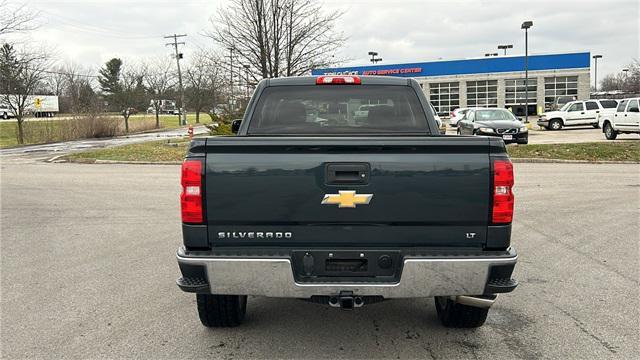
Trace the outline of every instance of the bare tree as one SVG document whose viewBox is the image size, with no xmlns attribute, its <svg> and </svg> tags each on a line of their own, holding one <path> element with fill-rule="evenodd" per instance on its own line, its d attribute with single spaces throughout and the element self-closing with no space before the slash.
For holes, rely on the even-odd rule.
<svg viewBox="0 0 640 360">
<path fill-rule="evenodd" d="M 32 30 L 38 27 L 35 21 L 39 14 L 40 13 L 32 11 L 23 4 L 21 5 L 10 5 L 8 0 L 0 0 L 0 35 Z"/>
<path fill-rule="evenodd" d="M 167 58 L 159 58 L 145 65 L 145 74 L 144 81 L 146 90 L 151 99 L 151 104 L 154 110 L 156 121 L 156 128 L 160 127 L 159 115 L 161 111 L 161 99 L 175 86 L 176 80 L 175 75 L 172 70 L 172 61 Z"/>
<path fill-rule="evenodd" d="M 57 96 L 62 96 L 64 91 L 67 86 L 67 77 L 65 73 L 65 69 L 61 66 L 57 66 L 51 71 L 47 73 L 46 83 L 47 87 L 47 91 Z"/>
<path fill-rule="evenodd" d="M 190 105 L 195 112 L 196 116 L 196 123 L 200 123 L 200 113 L 208 106 L 215 109 L 216 95 L 216 89 L 221 83 L 219 67 L 220 57 L 213 53 L 204 50 L 200 50 L 195 54 L 194 59 L 185 72 L 187 85 L 186 90 Z"/>
<path fill-rule="evenodd" d="M 599 90 L 604 91 L 621 90 L 631 94 L 636 94 L 640 93 L 640 60 L 634 59 L 632 63 L 628 64 L 625 68 L 626 71 L 621 71 L 615 74 L 608 74 L 600 81 Z"/>
<path fill-rule="evenodd" d="M 77 113 L 84 112 L 90 110 L 95 110 L 97 103 L 97 99 L 93 84 L 95 77 L 92 71 L 77 64 L 69 63 L 62 67 L 65 78 L 65 86 L 64 94 L 69 104 L 69 106 L 72 112 Z"/>
<path fill-rule="evenodd" d="M 19 52 L 12 45 L 5 43 L 0 49 L 0 84 L 2 84 L 0 99 L 0 104 L 7 106 L 12 111 L 16 118 L 18 127 L 17 139 L 19 144 L 24 144 L 24 133 L 23 126 L 24 118 L 31 103 L 32 96 L 41 88 L 46 77 L 46 69 L 49 65 L 48 54 L 42 50 L 35 51 L 27 49 L 23 49 Z"/>
<path fill-rule="evenodd" d="M 604 76 L 602 80 L 600 80 L 600 88 L 599 86 L 600 91 L 606 91 L 619 90 L 620 88 L 620 84 L 618 80 L 618 77 L 614 74 L 606 74 L 608 75 Z M 593 91 L 593 87 L 592 85 L 592 89 Z"/>
<path fill-rule="evenodd" d="M 231 0 L 230 5 L 222 9 L 210 20 L 214 28 L 206 34 L 225 48 L 234 50 L 240 61 L 251 66 L 252 80 L 284 76 L 294 76 L 306 74 L 315 67 L 327 67 L 340 63 L 333 55 L 344 43 L 345 37 L 334 30 L 336 21 L 342 16 L 342 12 L 338 11 L 327 13 L 322 10 L 321 4 L 313 0 Z"/>
</svg>

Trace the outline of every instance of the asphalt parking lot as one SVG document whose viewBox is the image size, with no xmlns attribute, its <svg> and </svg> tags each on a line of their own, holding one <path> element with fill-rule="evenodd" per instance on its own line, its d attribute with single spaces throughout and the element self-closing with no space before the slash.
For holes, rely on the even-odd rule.
<svg viewBox="0 0 640 360">
<path fill-rule="evenodd" d="M 181 239 L 178 213 L 179 167 L 173 166 L 50 164 L 5 164 L 1 168 L 2 237 L 1 242 L 1 353 L 3 358 L 433 358 L 634 358 L 639 352 L 639 232 L 640 177 L 638 165 L 541 164 L 516 164 L 516 218 L 512 239 L 521 256 L 515 275 L 522 283 L 514 293 L 500 296 L 484 327 L 474 330 L 447 330 L 438 324 L 432 299 L 389 301 L 346 312 L 296 300 L 250 298 L 246 322 L 239 328 L 210 330 L 201 326 L 197 318 L 194 296 L 180 292 L 173 282 L 180 275 L 173 254 Z"/>
</svg>

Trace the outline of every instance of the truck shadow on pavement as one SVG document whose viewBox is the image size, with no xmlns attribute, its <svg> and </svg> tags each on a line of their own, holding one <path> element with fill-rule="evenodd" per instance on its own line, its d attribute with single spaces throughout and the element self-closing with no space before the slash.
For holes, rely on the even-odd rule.
<svg viewBox="0 0 640 360">
<path fill-rule="evenodd" d="M 245 320 L 241 327 L 224 329 L 203 329 L 203 336 L 208 339 L 211 354 L 227 357 L 290 358 L 470 358 L 494 355 L 515 357 L 536 357 L 539 353 L 521 354 L 518 350 L 522 345 L 516 337 L 518 332 L 527 326 L 527 321 L 523 321 L 509 311 L 493 308 L 485 325 L 477 329 L 448 329 L 440 326 L 432 299 L 420 299 L 394 300 L 370 305 L 351 311 L 345 311 L 299 300 L 250 297 Z"/>
</svg>

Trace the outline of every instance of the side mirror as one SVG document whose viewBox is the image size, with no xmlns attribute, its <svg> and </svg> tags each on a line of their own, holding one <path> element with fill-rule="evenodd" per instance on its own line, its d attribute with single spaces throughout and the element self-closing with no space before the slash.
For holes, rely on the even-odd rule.
<svg viewBox="0 0 640 360">
<path fill-rule="evenodd" d="M 523 121 L 523 118 L 521 117 L 516 118 L 521 122 Z"/>
<path fill-rule="evenodd" d="M 640 109 L 637 107 L 633 107 L 629 109 L 628 112 L 633 112 L 637 113 L 640 112 Z"/>
<path fill-rule="evenodd" d="M 231 124 L 231 129 L 232 133 L 237 134 L 239 130 L 242 120 L 243 119 L 235 119 L 237 120 L 233 120 Z"/>
</svg>

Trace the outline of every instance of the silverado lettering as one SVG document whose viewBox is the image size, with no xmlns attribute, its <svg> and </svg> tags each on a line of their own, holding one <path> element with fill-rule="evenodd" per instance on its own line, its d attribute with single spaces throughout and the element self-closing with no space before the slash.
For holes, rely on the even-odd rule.
<svg viewBox="0 0 640 360">
<path fill-rule="evenodd" d="M 217 235 L 219 239 L 232 238 L 292 238 L 293 234 L 290 232 L 218 232 Z"/>
<path fill-rule="evenodd" d="M 281 78 L 260 80 L 242 118 L 231 123 L 236 136 L 222 136 L 193 139 L 183 165 L 181 202 L 183 245 L 178 249 L 177 259 L 182 275 L 176 282 L 183 291 L 196 293 L 198 313 L 203 326 L 239 326 L 245 315 L 248 295 L 303 299 L 346 310 L 389 299 L 430 297 L 435 299 L 435 309 L 444 327 L 477 327 L 482 325 L 498 294 L 514 291 L 518 283 L 511 277 L 518 257 L 511 245 L 514 173 L 501 137 L 440 135 L 434 112 L 416 80 L 377 76 L 327 75 L 318 77 Z"/>
</svg>

